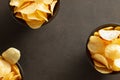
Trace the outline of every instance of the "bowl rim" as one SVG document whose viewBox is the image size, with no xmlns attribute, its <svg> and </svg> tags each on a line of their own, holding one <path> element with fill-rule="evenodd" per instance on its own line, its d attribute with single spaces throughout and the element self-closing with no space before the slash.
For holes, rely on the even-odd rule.
<svg viewBox="0 0 120 80">
<path fill-rule="evenodd" d="M 22 67 L 18 61 L 16 64 L 18 66 L 22 79 L 20 80 L 24 80 L 24 72 Z"/>
</svg>

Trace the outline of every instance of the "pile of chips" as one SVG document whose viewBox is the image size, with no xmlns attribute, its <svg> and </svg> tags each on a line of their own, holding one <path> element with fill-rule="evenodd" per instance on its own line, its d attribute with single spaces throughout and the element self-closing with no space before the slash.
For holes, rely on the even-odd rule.
<svg viewBox="0 0 120 80">
<path fill-rule="evenodd" d="M 18 50 L 14 48 L 10 48 L 8 49 L 4 52 L 3 52 L 1 57 L 0 55 L 0 80 L 22 80 L 22 78 L 18 65 L 16 64 L 20 58 L 20 54 L 19 50 Z"/>
<path fill-rule="evenodd" d="M 14 8 L 14 14 L 16 17 L 21 19 L 25 21 L 30 28 L 35 29 L 39 28 L 46 22 L 48 22 L 48 17 L 49 15 L 53 16 L 54 9 L 56 4 L 58 1 L 56 0 L 10 0 L 10 6 L 13 6 Z"/>
<path fill-rule="evenodd" d="M 120 26 L 107 26 L 107 27 L 100 29 L 99 30 L 94 32 L 94 34 L 90 36 L 87 46 L 90 53 L 90 56 L 93 61 L 94 66 L 97 71 L 104 74 L 108 74 L 114 72 L 119 72 L 120 70 Z"/>
</svg>

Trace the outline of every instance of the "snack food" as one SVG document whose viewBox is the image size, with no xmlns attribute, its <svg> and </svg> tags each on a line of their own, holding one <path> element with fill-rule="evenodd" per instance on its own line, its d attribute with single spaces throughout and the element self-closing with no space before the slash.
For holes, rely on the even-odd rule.
<svg viewBox="0 0 120 80">
<path fill-rule="evenodd" d="M 91 59 L 95 69 L 99 72 L 103 74 L 107 74 L 119 72 L 120 70 L 120 26 L 118 25 L 113 24 L 115 25 L 110 24 L 112 25 L 107 24 L 109 25 L 105 25 L 100 28 L 96 29 L 90 36 L 87 43 L 87 49 L 89 52 L 90 61 Z"/>
<path fill-rule="evenodd" d="M 19 18 L 25 21 L 30 28 L 35 29 L 40 28 L 44 23 L 49 21 L 50 20 L 48 19 L 50 15 L 52 17 L 54 14 L 54 9 L 58 1 L 59 0 L 10 0 L 10 6 L 13 6 L 14 11 L 13 11 L 15 16 L 18 18 Z"/>
<path fill-rule="evenodd" d="M 14 48 L 10 48 L 8 49 L 4 52 L 3 52 L 1 57 L 0 55 L 0 80 L 23 80 L 20 70 L 20 66 L 19 68 L 17 63 L 20 58 L 20 51 Z"/>
</svg>

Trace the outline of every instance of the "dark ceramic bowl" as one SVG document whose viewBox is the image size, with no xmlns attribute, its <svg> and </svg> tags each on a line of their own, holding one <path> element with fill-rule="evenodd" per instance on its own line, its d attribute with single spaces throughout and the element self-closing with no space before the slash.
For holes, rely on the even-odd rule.
<svg viewBox="0 0 120 80">
<path fill-rule="evenodd" d="M 15 64 L 18 66 L 22 79 L 23 80 L 24 80 L 24 73 L 22 68 L 20 64 L 19 63 Z"/>
<path fill-rule="evenodd" d="M 48 22 L 46 22 L 41 26 L 43 26 L 51 22 L 56 16 L 59 10 L 60 6 L 60 0 L 58 0 L 58 1 L 55 6 L 54 8 L 53 15 L 48 15 Z M 28 26 L 25 21 L 19 18 L 15 17 L 14 10 L 13 12 L 14 8 L 13 6 L 10 6 L 11 14 L 14 19 L 19 23 L 25 26 Z"/>
<path fill-rule="evenodd" d="M 89 61 L 93 68 L 94 66 L 94 65 L 93 61 L 91 57 L 90 51 L 88 49 L 87 45 L 89 41 L 90 36 L 94 35 L 94 31 L 95 32 L 103 28 L 109 27 L 112 26 L 113 27 L 120 26 L 120 25 L 116 24 L 106 24 L 102 25 L 94 29 L 90 34 L 87 40 L 86 45 L 86 51 L 88 58 Z M 117 73 L 119 72 L 114 71 L 111 73 L 109 74 Z M 98 72 L 97 69 L 96 71 Z"/>
</svg>

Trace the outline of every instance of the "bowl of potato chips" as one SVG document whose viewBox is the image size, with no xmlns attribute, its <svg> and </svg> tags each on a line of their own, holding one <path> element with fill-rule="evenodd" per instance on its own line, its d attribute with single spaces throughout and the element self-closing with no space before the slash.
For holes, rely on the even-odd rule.
<svg viewBox="0 0 120 80">
<path fill-rule="evenodd" d="M 21 23 L 28 26 L 33 29 L 37 29 L 44 25 L 48 23 L 52 20 L 53 20 L 53 19 L 56 15 L 59 9 L 60 4 L 60 0 L 10 0 L 9 4 L 10 6 L 10 8 L 12 12 L 12 14 L 15 19 L 16 20 Z"/>
<path fill-rule="evenodd" d="M 106 24 L 101 26 L 100 26 L 94 30 L 93 31 L 90 35 L 87 41 L 86 47 L 87 51 L 87 56 L 88 54 L 89 59 L 93 66 L 96 70 L 97 71 L 103 74 L 111 74 L 120 72 L 120 25 L 114 24 Z"/>
<path fill-rule="evenodd" d="M 0 80 L 23 80 L 23 72 L 22 68 L 18 62 L 18 61 L 20 58 L 20 51 L 15 48 L 12 47 L 4 51 L 0 57 Z"/>
</svg>

